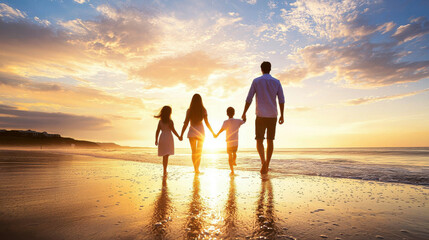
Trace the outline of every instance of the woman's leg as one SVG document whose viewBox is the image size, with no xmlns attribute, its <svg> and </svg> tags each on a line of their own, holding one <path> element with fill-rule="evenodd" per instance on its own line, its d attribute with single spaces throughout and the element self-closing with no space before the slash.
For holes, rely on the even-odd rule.
<svg viewBox="0 0 429 240">
<path fill-rule="evenodd" d="M 164 175 L 168 174 L 167 173 L 167 171 L 168 159 L 169 155 L 165 155 L 164 157 L 163 155 L 163 163 Z"/>
<path fill-rule="evenodd" d="M 197 152 L 197 142 L 195 138 L 189 138 L 189 140 L 192 152 L 192 160 L 194 168 L 194 170 L 196 173 L 198 168 L 196 166 L 197 156 L 196 158 Z"/>
<path fill-rule="evenodd" d="M 197 172 L 199 172 L 199 168 L 202 156 L 202 152 L 204 140 L 200 140 L 200 138 L 197 142 L 196 148 L 197 156 L 196 164 L 197 168 Z"/>
</svg>

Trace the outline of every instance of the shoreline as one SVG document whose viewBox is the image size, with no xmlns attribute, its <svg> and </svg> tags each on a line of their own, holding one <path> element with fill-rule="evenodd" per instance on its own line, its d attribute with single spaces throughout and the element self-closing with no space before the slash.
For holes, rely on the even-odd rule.
<svg viewBox="0 0 429 240">
<path fill-rule="evenodd" d="M 429 210 L 428 206 L 429 188 L 415 185 L 298 175 L 278 176 L 274 174 L 264 177 L 253 171 L 239 171 L 236 176 L 230 178 L 228 170 L 216 169 L 203 169 L 204 174 L 194 175 L 191 167 L 170 165 L 167 178 L 162 178 L 162 166 L 158 164 L 70 155 L 46 154 L 40 152 L 35 156 L 20 155 L 6 160 L 3 156 L 0 165 L 2 186 L 0 200 L 0 238 L 5 239 L 103 239 L 145 239 L 162 238 L 167 239 L 186 238 L 227 238 L 306 239 L 336 239 L 425 239 L 429 238 L 429 231 L 425 223 L 429 222 Z"/>
<path fill-rule="evenodd" d="M 61 149 L 28 149 L 24 150 L 4 149 L 0 149 L 0 152 L 15 152 L 35 152 L 43 154 L 53 154 L 73 156 L 80 156 L 91 157 L 101 159 L 110 159 L 135 162 L 157 164 L 161 163 L 160 158 L 152 153 L 146 153 L 143 159 L 138 158 L 134 155 L 109 155 L 110 153 L 114 153 L 121 150 L 111 150 L 99 152 L 94 152 L 93 148 L 85 151 L 81 149 Z M 277 158 L 275 153 L 270 169 L 270 175 L 297 175 L 325 177 L 329 178 L 350 179 L 366 181 L 372 181 L 388 183 L 408 184 L 418 186 L 429 186 L 429 177 L 417 178 L 412 181 L 409 179 L 405 179 L 406 181 L 400 181 L 396 179 L 377 178 L 369 176 L 358 176 L 354 175 L 346 176 L 342 176 L 335 172 L 322 174 L 309 173 L 305 172 L 294 172 L 293 169 L 289 171 L 288 165 L 284 166 L 287 172 L 284 172 L 282 168 L 273 167 L 273 163 Z M 208 168 L 212 168 L 225 170 L 229 170 L 229 166 L 227 163 L 227 157 L 221 153 L 218 152 L 214 153 L 205 153 L 201 165 L 202 169 Z M 179 158 L 183 158 L 185 156 L 190 158 L 190 152 L 188 153 L 176 153 L 176 155 L 171 156 L 169 160 L 169 165 L 179 166 L 183 166 L 187 167 L 192 165 L 191 161 L 178 161 Z M 258 165 L 249 167 L 240 163 L 235 168 L 238 172 L 242 171 L 259 172 L 260 168 Z M 214 166 L 212 163 L 214 157 L 225 164 L 218 165 Z M 408 165 L 396 165 L 392 166 L 407 169 Z M 421 171 L 429 171 L 429 167 L 421 167 Z M 237 161 L 241 162 L 241 154 L 239 154 Z M 373 166 L 372 164 L 362 164 L 365 166 Z M 376 166 L 385 166 L 381 164 L 382 165 L 373 165 Z M 256 162 L 259 160 L 251 160 Z M 289 160 L 285 160 L 287 164 Z"/>
</svg>

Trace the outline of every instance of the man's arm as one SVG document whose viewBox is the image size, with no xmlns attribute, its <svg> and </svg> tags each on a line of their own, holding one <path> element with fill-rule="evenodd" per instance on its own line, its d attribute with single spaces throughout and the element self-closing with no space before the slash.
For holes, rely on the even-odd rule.
<svg viewBox="0 0 429 240">
<path fill-rule="evenodd" d="M 251 103 L 246 102 L 245 105 L 244 110 L 242 116 L 242 120 L 246 122 L 247 118 L 246 120 L 246 114 L 248 110 L 249 106 L 250 108 Z"/>
<path fill-rule="evenodd" d="M 284 103 L 279 103 L 280 111 L 281 114 L 279 120 L 279 124 L 283 124 L 284 122 Z"/>
<path fill-rule="evenodd" d="M 280 110 L 280 115 L 281 113 L 279 120 L 279 124 L 283 124 L 284 122 L 284 106 L 285 100 L 282 87 L 280 82 L 280 85 L 277 93 L 278 97 L 279 104 Z"/>
</svg>

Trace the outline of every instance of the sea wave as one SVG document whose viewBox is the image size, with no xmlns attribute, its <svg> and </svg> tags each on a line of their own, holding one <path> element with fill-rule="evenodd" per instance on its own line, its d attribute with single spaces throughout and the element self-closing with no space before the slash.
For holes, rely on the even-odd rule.
<svg viewBox="0 0 429 240">
<path fill-rule="evenodd" d="M 280 149 L 275 151 L 270 165 L 271 173 L 281 177 L 290 174 L 294 174 L 329 177 L 359 179 L 386 182 L 394 182 L 421 185 L 429 185 L 429 148 L 387 148 L 369 149 Z M 92 150 L 56 151 L 57 153 L 66 154 L 77 154 L 101 158 L 105 158 L 154 163 L 160 163 L 160 157 L 158 157 L 156 149 L 150 148 L 143 149 L 109 150 Z M 252 149 L 244 149 L 239 151 L 237 161 L 237 170 L 254 171 L 259 171 L 260 167 L 260 161 L 257 152 Z M 213 152 L 204 154 L 201 167 L 206 168 L 230 169 L 227 162 L 227 155 L 224 153 Z M 175 155 L 170 158 L 169 164 L 191 166 L 192 164 L 189 150 L 177 149 Z"/>
</svg>

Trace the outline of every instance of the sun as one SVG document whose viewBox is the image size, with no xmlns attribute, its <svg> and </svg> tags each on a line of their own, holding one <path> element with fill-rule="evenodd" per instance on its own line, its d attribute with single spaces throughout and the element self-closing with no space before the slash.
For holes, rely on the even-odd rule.
<svg viewBox="0 0 429 240">
<path fill-rule="evenodd" d="M 217 151 L 226 149 L 226 143 L 224 138 L 219 137 L 215 139 L 216 138 L 210 137 L 206 137 L 205 142 L 204 140 L 204 145 L 203 149 L 209 151 Z"/>
</svg>

